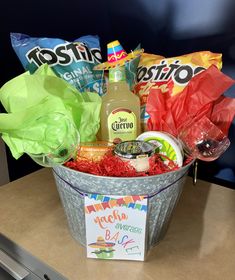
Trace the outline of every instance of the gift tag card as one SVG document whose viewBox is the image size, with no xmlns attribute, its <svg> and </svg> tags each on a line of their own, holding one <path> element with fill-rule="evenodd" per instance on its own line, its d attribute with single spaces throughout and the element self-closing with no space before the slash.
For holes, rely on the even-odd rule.
<svg viewBox="0 0 235 280">
<path fill-rule="evenodd" d="M 114 196 L 94 194 L 89 194 L 85 196 L 85 217 L 86 225 L 87 257 L 91 258 L 104 259 L 138 260 L 143 261 L 145 256 L 146 230 L 147 202 L 149 201 L 143 196 Z"/>
</svg>

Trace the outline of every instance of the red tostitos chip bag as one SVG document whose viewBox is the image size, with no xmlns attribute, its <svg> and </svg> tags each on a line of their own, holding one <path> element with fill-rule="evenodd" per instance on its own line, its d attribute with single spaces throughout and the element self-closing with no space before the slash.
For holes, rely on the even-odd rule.
<svg viewBox="0 0 235 280">
<path fill-rule="evenodd" d="M 213 65 L 220 69 L 222 68 L 222 54 L 217 53 L 213 53 L 209 51 L 200 51 L 175 57 L 167 58 L 159 55 L 144 53 L 141 56 L 139 65 L 137 69 L 136 79 L 137 81 L 134 91 L 140 98 L 141 106 L 141 117 L 142 129 L 146 131 L 146 124 L 149 117 L 146 111 L 146 104 L 150 89 L 160 89 L 161 93 L 167 92 L 172 96 L 179 94 L 185 87 L 191 79 L 194 76 Z"/>
</svg>

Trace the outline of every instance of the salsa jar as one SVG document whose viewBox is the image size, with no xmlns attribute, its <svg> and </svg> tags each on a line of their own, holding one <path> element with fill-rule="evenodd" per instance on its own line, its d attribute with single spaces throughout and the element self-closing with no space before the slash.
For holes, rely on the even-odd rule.
<svg viewBox="0 0 235 280">
<path fill-rule="evenodd" d="M 154 154 L 155 149 L 155 145 L 151 143 L 143 141 L 137 140 L 134 140 L 130 141 L 125 141 L 120 143 L 115 146 L 114 151 L 115 155 L 119 157 L 121 160 L 130 162 L 128 163 L 135 168 L 137 172 L 144 172 L 149 170 L 149 161 L 150 157 Z"/>
</svg>

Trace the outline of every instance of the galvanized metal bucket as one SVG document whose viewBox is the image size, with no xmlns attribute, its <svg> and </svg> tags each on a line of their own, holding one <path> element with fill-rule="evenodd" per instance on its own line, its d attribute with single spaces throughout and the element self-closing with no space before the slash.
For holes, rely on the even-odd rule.
<svg viewBox="0 0 235 280">
<path fill-rule="evenodd" d="M 57 187 L 67 219 L 69 228 L 72 235 L 79 243 L 85 246 L 86 242 L 85 213 L 84 210 L 84 195 L 88 193 L 92 193 L 108 195 L 146 195 L 149 200 L 147 224 L 146 230 L 147 242 L 147 250 L 158 243 L 164 236 L 170 220 L 173 210 L 176 205 L 181 193 L 186 176 L 192 163 L 191 163 L 175 171 L 158 175 L 143 177 L 133 177 L 129 178 L 111 177 L 98 176 L 76 171 L 63 166 L 58 166 L 53 168 L 55 180 Z"/>
</svg>

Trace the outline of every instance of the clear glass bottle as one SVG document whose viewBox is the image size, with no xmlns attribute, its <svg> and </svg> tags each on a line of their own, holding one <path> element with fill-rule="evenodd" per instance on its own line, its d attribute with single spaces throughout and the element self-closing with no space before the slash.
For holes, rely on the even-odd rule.
<svg viewBox="0 0 235 280">
<path fill-rule="evenodd" d="M 118 141 L 122 141 L 135 140 L 140 133 L 140 102 L 139 97 L 131 92 L 128 85 L 126 81 L 125 70 L 124 66 L 122 67 L 116 67 L 109 70 L 109 78 L 108 91 L 106 95 L 102 97 L 101 118 L 101 124 L 99 136 L 101 140 L 113 142 Z"/>
</svg>

